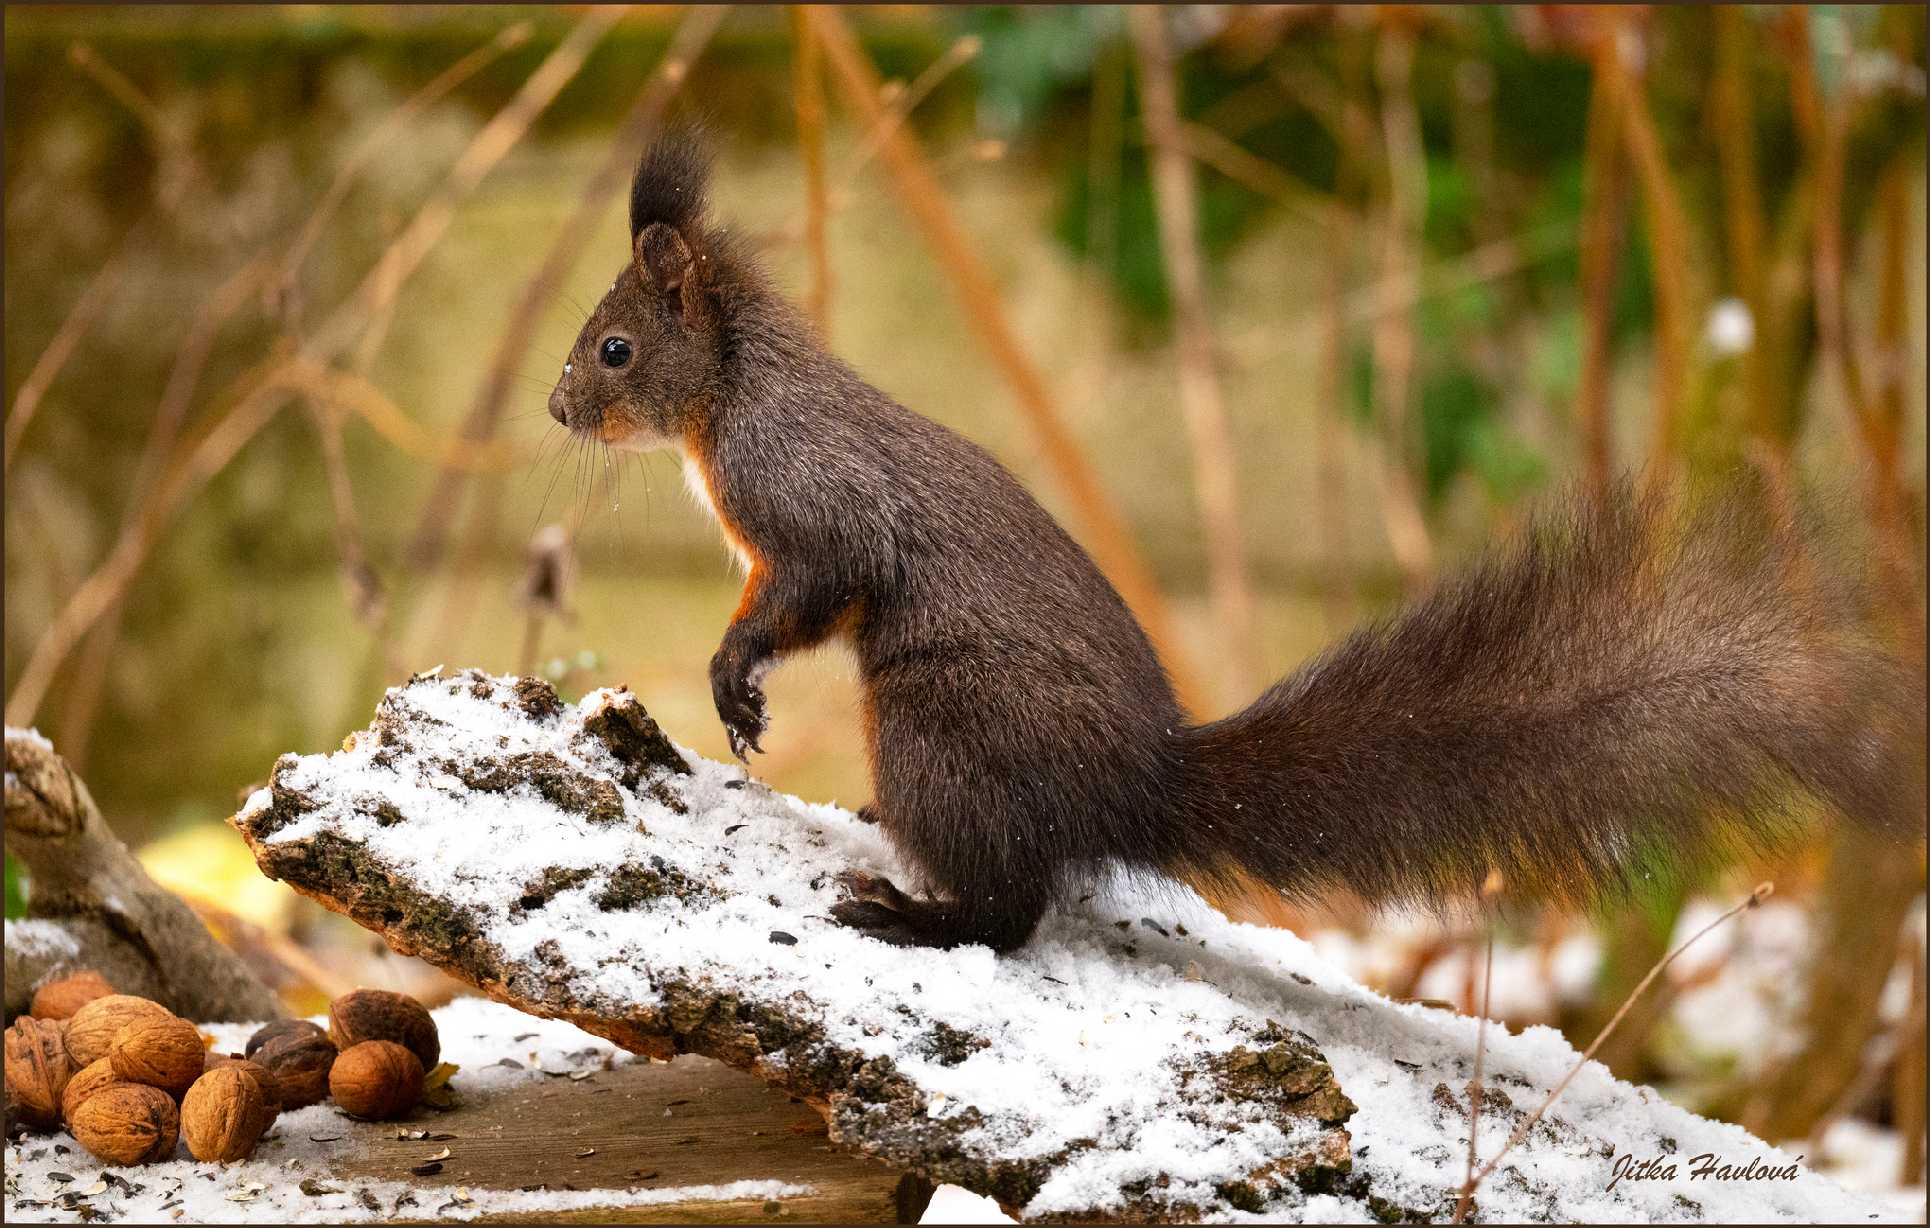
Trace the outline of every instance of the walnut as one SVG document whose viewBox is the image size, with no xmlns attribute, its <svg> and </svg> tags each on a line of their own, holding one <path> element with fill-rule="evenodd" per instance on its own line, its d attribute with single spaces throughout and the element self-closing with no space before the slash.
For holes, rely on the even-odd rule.
<svg viewBox="0 0 1930 1228">
<path fill-rule="evenodd" d="M 74 1073 L 75 1065 L 64 1043 L 59 1022 L 21 1016 L 6 1031 L 4 1043 L 4 1075 L 7 1094 L 13 1101 L 20 1119 L 36 1128 L 50 1129 L 58 1125 L 61 1098 Z"/>
<path fill-rule="evenodd" d="M 268 1125 L 261 1085 L 240 1065 L 227 1065 L 209 1071 L 196 1080 L 183 1097 L 180 1110 L 181 1131 L 191 1154 L 198 1160 L 228 1162 L 249 1156 Z"/>
<path fill-rule="evenodd" d="M 97 972 L 88 968 L 45 982 L 34 993 L 29 1012 L 35 1018 L 46 1020 L 63 1020 L 71 1018 L 81 1007 L 97 999 L 114 994 L 116 989 Z"/>
<path fill-rule="evenodd" d="M 266 1025 L 251 1037 L 246 1047 L 246 1057 L 268 1070 L 278 1080 L 283 1108 L 294 1109 L 316 1103 L 328 1095 L 330 1070 L 338 1055 L 335 1045 L 318 1025 L 302 1020 L 282 1020 Z"/>
<path fill-rule="evenodd" d="M 283 1094 L 280 1080 L 262 1064 L 236 1054 L 219 1054 L 209 1053 L 206 1058 L 205 1070 L 209 1071 L 226 1066 L 233 1066 L 243 1070 L 260 1086 L 265 1104 L 272 1114 L 280 1112 L 283 1107 Z"/>
<path fill-rule="evenodd" d="M 170 1015 L 165 1017 L 139 1019 L 123 1028 L 109 1048 L 108 1057 L 117 1076 L 127 1081 L 160 1088 L 178 1099 L 205 1070 L 205 1046 L 197 1029 L 186 1020 Z"/>
<path fill-rule="evenodd" d="M 354 1045 L 369 1040 L 387 1040 L 403 1045 L 414 1054 L 425 1071 L 434 1069 L 440 1059 L 439 1033 L 428 1011 L 417 1001 L 403 994 L 377 989 L 359 989 L 335 999 L 329 1007 L 329 1034 L 339 1050 L 345 1051 Z"/>
<path fill-rule="evenodd" d="M 384 1040 L 372 1040 L 359 1043 L 341 1052 L 329 1076 L 330 1091 L 337 1106 L 352 1116 L 373 1120 L 383 1120 L 401 1116 L 414 1107 L 422 1096 L 424 1075 L 422 1065 L 413 1052 L 398 1043 Z"/>
<path fill-rule="evenodd" d="M 60 1114 L 63 1122 L 71 1123 L 77 1107 L 102 1088 L 126 1082 L 113 1072 L 111 1061 L 103 1057 L 77 1071 L 69 1081 L 60 1101 Z"/>
<path fill-rule="evenodd" d="M 114 1084 L 98 1090 L 76 1108 L 71 1125 L 73 1135 L 83 1148 L 105 1164 L 128 1165 L 171 1159 L 174 1152 L 179 1130 L 179 1115 L 174 1101 L 159 1088 L 133 1084 Z"/>
<path fill-rule="evenodd" d="M 66 1037 L 67 1047 L 76 1064 L 83 1067 L 105 1056 L 122 1028 L 138 1019 L 173 1018 L 172 1013 L 158 1003 L 131 995 L 113 994 L 93 1000 L 79 1008 L 68 1022 Z"/>
</svg>

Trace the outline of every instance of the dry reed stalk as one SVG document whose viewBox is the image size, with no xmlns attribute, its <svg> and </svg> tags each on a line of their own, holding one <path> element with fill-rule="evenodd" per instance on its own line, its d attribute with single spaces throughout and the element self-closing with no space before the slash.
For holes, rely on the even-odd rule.
<svg viewBox="0 0 1930 1228">
<path fill-rule="evenodd" d="M 1744 10 L 1731 6 L 1715 7 L 1717 65 L 1714 91 L 1717 151 L 1731 279 L 1737 295 L 1747 307 L 1756 330 L 1755 341 L 1742 356 L 1748 431 L 1781 450 L 1782 436 L 1775 428 L 1774 402 L 1768 380 L 1766 327 L 1770 313 L 1765 288 L 1765 218 L 1755 154 L 1756 124 L 1749 73 L 1751 50 L 1750 20 Z"/>
<path fill-rule="evenodd" d="M 89 330 L 98 321 L 125 274 L 133 238 L 143 224 L 138 220 L 82 291 L 19 387 L 5 423 L 4 451 L 0 453 L 0 477 L 10 471 L 24 435 L 47 392 Z"/>
<path fill-rule="evenodd" d="M 177 352 L 140 456 L 116 532 L 118 537 L 130 533 L 143 510 L 148 494 L 165 469 L 220 330 L 261 286 L 268 265 L 259 257 L 235 272 L 202 304 Z M 123 606 L 116 600 L 103 615 L 88 636 L 62 698 L 59 736 L 64 755 L 78 772 L 83 769 L 107 672 L 118 644 Z"/>
<path fill-rule="evenodd" d="M 533 341 L 542 312 L 579 261 L 605 208 L 624 189 L 641 150 L 657 127 L 670 100 L 709 41 L 727 10 L 720 6 L 694 6 L 680 23 L 653 73 L 620 124 L 611 151 L 579 195 L 577 203 L 538 268 L 523 287 L 495 344 L 485 378 L 460 434 L 470 441 L 485 441 L 494 436 L 522 361 Z M 421 508 L 406 554 L 412 568 L 427 572 L 441 565 L 449 525 L 453 522 L 464 483 L 463 473 L 444 469 Z"/>
<path fill-rule="evenodd" d="M 446 473 L 501 473 L 513 471 L 528 461 L 533 450 L 518 442 L 442 435 L 416 422 L 372 382 L 359 373 L 297 359 L 290 376 L 310 392 L 331 401 L 365 420 L 375 432 L 402 452 L 425 461 Z"/>
<path fill-rule="evenodd" d="M 108 558 L 74 592 L 39 639 L 15 682 L 5 706 L 6 724 L 30 726 L 52 683 L 55 671 L 111 606 L 119 603 L 161 532 L 186 500 L 232 460 L 235 454 L 270 421 L 290 397 L 285 367 L 270 359 L 265 375 L 258 368 L 236 382 L 243 390 L 212 427 L 158 485 L 130 532 L 121 534 Z"/>
<path fill-rule="evenodd" d="M 825 208 L 827 217 L 841 213 L 854 202 L 857 182 L 884 142 L 938 86 L 953 71 L 974 59 L 983 46 L 977 35 L 961 36 L 907 87 L 895 79 L 880 84 L 879 97 L 884 110 L 878 121 L 866 129 L 857 152 L 845 167 L 837 185 L 826 190 Z M 1001 158 L 1005 143 L 995 140 L 977 141 L 945 162 L 932 164 L 933 177 L 941 179 L 962 165 Z M 757 241 L 765 246 L 807 240 L 807 218 L 795 223 L 758 234 Z M 794 19 L 808 29 L 802 6 L 790 6 Z M 812 42 L 812 55 L 818 64 L 821 78 L 822 45 Z"/>
<path fill-rule="evenodd" d="M 1526 1137 L 1613 1032 L 1632 1006 L 1650 985 L 1671 963 L 1703 937 L 1744 911 L 1756 908 L 1773 893 L 1774 883 L 1765 881 L 1757 886 L 1746 898 L 1725 912 L 1671 950 L 1651 967 L 1647 974 L 1626 997 L 1617 1011 L 1575 1063 L 1538 1106 L 1517 1125 L 1496 1155 L 1464 1182 L 1461 1196 L 1465 1203 L 1512 1149 Z"/>
<path fill-rule="evenodd" d="M 1095 558 L 1142 621 L 1152 642 L 1160 649 L 1183 705 L 1204 713 L 1207 700 L 1159 586 L 1122 517 L 1105 494 L 1079 444 L 1064 423 L 1042 377 L 1010 326 L 990 275 L 957 222 L 915 139 L 903 126 L 894 126 L 880 148 L 900 204 L 918 225 L 959 298 L 967 322 L 1015 394 L 1027 421 L 1039 438 L 1044 458 L 1069 496 L 1087 534 Z M 875 72 L 837 10 L 813 7 L 805 10 L 848 102 L 868 126 L 875 127 L 886 115 Z"/>
<path fill-rule="evenodd" d="M 894 96 L 884 99 L 886 106 L 879 119 L 868 127 L 862 144 L 846 170 L 834 194 L 841 198 L 849 195 L 855 187 L 858 177 L 884 144 L 906 122 L 913 111 L 954 71 L 975 59 L 982 49 L 982 42 L 976 35 L 965 35 L 954 41 L 939 58 L 922 70 L 912 83 Z"/>
<path fill-rule="evenodd" d="M 1612 104 L 1621 117 L 1624 141 L 1644 204 L 1652 268 L 1655 360 L 1653 383 L 1656 425 L 1649 457 L 1652 470 L 1663 473 L 1677 453 L 1688 373 L 1693 312 L 1688 278 L 1691 258 L 1688 221 L 1679 190 L 1668 167 L 1660 137 L 1628 62 L 1633 52 L 1633 32 L 1624 32 L 1612 10 L 1603 10 L 1609 20 L 1595 57 L 1598 87 L 1611 91 Z"/>
<path fill-rule="evenodd" d="M 275 288 L 285 296 L 289 294 L 307 256 L 366 167 L 377 153 L 430 107 L 507 52 L 528 41 L 532 26 L 525 20 L 506 27 L 489 42 L 460 58 L 388 113 L 343 162 L 281 262 Z"/>
<path fill-rule="evenodd" d="M 1386 160 L 1386 185 L 1381 228 L 1381 292 L 1386 296 L 1373 328 L 1374 386 L 1384 431 L 1380 508 L 1393 554 L 1409 591 L 1419 587 L 1433 569 L 1434 553 L 1410 462 L 1410 421 L 1415 345 L 1411 303 L 1404 308 L 1392 302 L 1395 288 L 1409 280 L 1418 285 L 1421 262 L 1421 230 L 1427 187 L 1418 111 L 1410 89 L 1415 37 L 1402 21 L 1387 21 L 1379 33 L 1375 72 L 1381 92 L 1381 134 Z"/>
<path fill-rule="evenodd" d="M 1478 1130 L 1484 1085 L 1485 1027 L 1490 1012 L 1494 937 L 1491 925 L 1486 936 L 1484 966 L 1477 1020 L 1477 1041 L 1468 1093 L 1470 1101 L 1468 1149 L 1464 1181 L 1451 1222 L 1464 1223 L 1471 1206 L 1475 1183 L 1474 1173 L 1478 1157 Z"/>
<path fill-rule="evenodd" d="M 1616 274 L 1625 226 L 1626 197 L 1621 180 L 1622 122 L 1614 91 L 1608 89 L 1598 71 L 1592 90 L 1585 128 L 1580 256 L 1580 271 L 1584 334 L 1575 414 L 1581 439 L 1584 477 L 1591 489 L 1605 490 L 1614 470 L 1611 389 L 1613 353 L 1612 317 Z M 1604 38 L 1603 43 L 1613 55 L 1611 40 Z"/>
<path fill-rule="evenodd" d="M 1266 196 L 1302 220 L 1330 229 L 1340 223 L 1347 210 L 1329 197 L 1304 185 L 1300 180 L 1270 162 L 1256 156 L 1217 131 L 1202 124 L 1176 117 L 1175 137 L 1184 154 L 1254 192 Z M 1146 134 L 1149 145 L 1156 141 L 1151 130 Z"/>
<path fill-rule="evenodd" d="M 340 418 L 344 410 L 332 401 L 310 394 L 307 402 L 317 433 L 329 491 L 338 555 L 338 566 L 352 617 L 370 633 L 373 641 L 386 657 L 388 670 L 393 676 L 403 672 L 403 663 L 388 635 L 389 605 L 380 576 L 369 562 L 355 503 L 352 480 L 347 468 Z"/>
<path fill-rule="evenodd" d="M 830 318 L 832 275 L 828 254 L 824 140 L 825 128 L 822 58 L 810 23 L 795 4 L 790 11 L 794 40 L 793 94 L 799 144 L 805 175 L 804 237 L 810 268 L 810 283 L 805 304 L 825 346 L 831 345 Z"/>
<path fill-rule="evenodd" d="M 99 55 L 87 42 L 76 42 L 68 48 L 69 61 L 91 78 L 106 92 L 136 116 L 158 149 L 179 153 L 186 145 L 186 137 L 147 96 L 125 75 Z"/>
<path fill-rule="evenodd" d="M 1162 13 L 1153 7 L 1131 6 L 1129 22 L 1138 57 L 1143 117 L 1152 153 L 1156 212 L 1164 263 L 1175 309 L 1180 373 L 1180 399 L 1192 446 L 1196 495 L 1207 540 L 1210 590 L 1219 631 L 1223 684 L 1227 696 L 1242 694 L 1259 671 L 1253 599 L 1244 558 L 1233 447 L 1218 374 L 1197 237 L 1198 221 L 1193 168 L 1182 144 L 1172 56 Z"/>
</svg>

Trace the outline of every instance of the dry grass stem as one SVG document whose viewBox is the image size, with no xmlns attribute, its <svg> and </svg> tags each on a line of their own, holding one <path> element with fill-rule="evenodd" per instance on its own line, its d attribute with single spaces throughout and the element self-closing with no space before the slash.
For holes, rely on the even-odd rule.
<svg viewBox="0 0 1930 1228">
<path fill-rule="evenodd" d="M 1485 1049 L 1485 1026 L 1490 1012 L 1494 938 L 1491 925 L 1486 936 L 1484 966 L 1477 1020 L 1477 1035 L 1472 1074 L 1468 1090 L 1470 1103 L 1468 1149 L 1464 1181 L 1451 1223 L 1464 1223 L 1471 1207 L 1475 1183 L 1474 1172 L 1478 1157 L 1478 1131 L 1482 1099 Z"/>
<path fill-rule="evenodd" d="M 825 120 L 821 54 L 807 18 L 795 4 L 790 11 L 794 40 L 793 92 L 799 145 L 805 176 L 804 236 L 811 273 L 805 304 L 825 346 L 831 345 L 830 308 L 832 277 L 828 254 L 824 140 Z"/>
<path fill-rule="evenodd" d="M 940 57 L 925 68 L 911 84 L 884 100 L 886 105 L 877 120 L 869 125 L 860 148 L 838 184 L 837 195 L 843 198 L 852 192 L 860 175 L 887 140 L 902 126 L 912 113 L 952 72 L 973 60 L 982 48 L 982 41 L 975 35 L 965 35 L 954 41 Z"/>
<path fill-rule="evenodd" d="M 278 276 L 278 287 L 285 295 L 291 291 L 307 255 L 347 197 L 349 191 L 373 157 L 433 105 L 502 55 L 527 41 L 532 31 L 529 22 L 518 22 L 504 28 L 491 41 L 456 61 L 384 117 L 345 159 L 283 259 Z"/>
<path fill-rule="evenodd" d="M 350 300 L 360 308 L 360 319 L 345 306 L 319 332 L 309 348 L 310 356 L 332 357 L 344 351 L 364 323 L 380 317 L 452 222 L 457 208 L 522 138 L 536 118 L 576 74 L 593 48 L 621 17 L 627 5 L 592 8 L 526 80 L 515 96 L 484 125 L 458 158 L 439 189 L 386 250 Z"/>
<path fill-rule="evenodd" d="M 22 381 L 5 422 L 4 452 L 0 454 L 0 476 L 10 471 L 21 442 L 49 388 L 112 299 L 126 271 L 133 236 L 143 225 L 137 221 L 110 257 L 87 283 L 50 341 Z"/>
<path fill-rule="evenodd" d="M 1153 182 L 1161 251 L 1175 308 L 1180 374 L 1180 399 L 1192 446 L 1195 488 L 1209 554 L 1209 584 L 1218 628 L 1225 693 L 1239 695 L 1259 672 L 1253 599 L 1247 573 L 1238 511 L 1237 470 L 1218 374 L 1197 237 L 1198 220 L 1193 168 L 1182 144 L 1172 56 L 1164 24 L 1165 15 L 1155 8 L 1133 6 L 1128 19 L 1138 57 L 1143 112 L 1153 159 Z"/>
<path fill-rule="evenodd" d="M 259 290 L 268 266 L 259 257 L 232 274 L 200 307 L 176 354 L 157 406 L 117 527 L 117 539 L 133 532 L 153 487 L 164 472 L 222 327 Z M 84 768 L 99 701 L 119 640 L 122 605 L 117 601 L 106 610 L 87 638 L 62 697 L 59 735 L 65 756 L 77 771 Z"/>
<path fill-rule="evenodd" d="M 118 604 L 165 527 L 189 497 L 232 460 L 241 447 L 267 424 L 288 400 L 291 391 L 285 368 L 271 361 L 265 374 L 258 370 L 236 382 L 242 390 L 225 413 L 159 485 L 130 532 L 121 535 L 107 559 L 72 594 L 40 638 L 16 680 L 5 707 L 6 723 L 18 726 L 31 725 L 59 667 L 108 609 Z"/>
<path fill-rule="evenodd" d="M 1618 17 L 1609 16 L 1595 60 L 1598 87 L 1610 92 L 1610 104 L 1620 117 L 1625 144 L 1643 201 L 1653 274 L 1655 427 L 1649 459 L 1651 467 L 1661 473 L 1678 453 L 1689 364 L 1693 311 L 1689 281 L 1691 253 L 1688 218 L 1659 136 L 1638 82 L 1628 66 L 1637 52 L 1633 33 L 1620 26 Z"/>
<path fill-rule="evenodd" d="M 1381 292 L 1385 296 L 1373 328 L 1374 388 L 1383 426 L 1380 508 L 1394 557 L 1409 590 L 1418 588 L 1434 568 L 1434 551 L 1409 457 L 1415 347 L 1411 302 L 1403 306 L 1394 301 L 1398 286 L 1418 283 L 1421 264 L 1421 228 L 1427 191 L 1427 175 L 1416 105 L 1410 91 L 1415 37 L 1404 25 L 1389 21 L 1380 31 L 1375 70 L 1381 92 L 1381 134 L 1386 156 L 1386 188 L 1381 230 Z"/>
<path fill-rule="evenodd" d="M 1477 1188 L 1498 1166 L 1509 1152 L 1525 1138 L 1615 1030 L 1634 1004 L 1662 972 L 1678 957 L 1702 938 L 1742 912 L 1756 908 L 1773 893 L 1774 884 L 1766 881 L 1760 884 L 1743 900 L 1716 918 L 1671 950 L 1655 964 L 1629 994 L 1588 1048 L 1538 1106 L 1511 1133 L 1498 1153 L 1468 1179 L 1463 1188 L 1462 1199 L 1471 1198 Z"/>
<path fill-rule="evenodd" d="M 1614 470 L 1611 392 L 1615 282 L 1625 228 L 1627 199 L 1623 185 L 1622 122 L 1616 95 L 1598 72 L 1592 89 L 1584 137 L 1580 272 L 1584 332 L 1575 410 L 1581 444 L 1584 479 L 1593 490 L 1605 490 Z"/>
</svg>

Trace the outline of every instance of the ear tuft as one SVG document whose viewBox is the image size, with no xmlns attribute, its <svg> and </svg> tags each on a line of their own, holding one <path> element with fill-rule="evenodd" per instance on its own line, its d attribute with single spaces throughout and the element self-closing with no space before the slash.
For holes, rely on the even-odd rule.
<svg viewBox="0 0 1930 1228">
<path fill-rule="evenodd" d="M 670 225 L 659 222 L 646 225 L 635 237 L 634 257 L 646 284 L 660 294 L 670 294 L 683 288 L 691 273 L 692 255 L 682 236 Z"/>
<path fill-rule="evenodd" d="M 665 131 L 642 156 L 633 180 L 630 204 L 630 224 L 634 243 L 646 227 L 660 223 L 686 232 L 701 217 L 711 162 L 710 152 L 700 132 L 694 126 L 684 125 Z"/>
</svg>

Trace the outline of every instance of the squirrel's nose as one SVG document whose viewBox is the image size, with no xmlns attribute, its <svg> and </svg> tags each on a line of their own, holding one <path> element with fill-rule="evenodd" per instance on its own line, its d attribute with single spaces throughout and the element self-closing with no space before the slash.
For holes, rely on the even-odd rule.
<svg viewBox="0 0 1930 1228">
<path fill-rule="evenodd" d="M 548 399 L 548 409 L 550 416 L 558 422 L 567 426 L 566 404 L 562 389 L 560 385 L 553 390 Z"/>
</svg>

